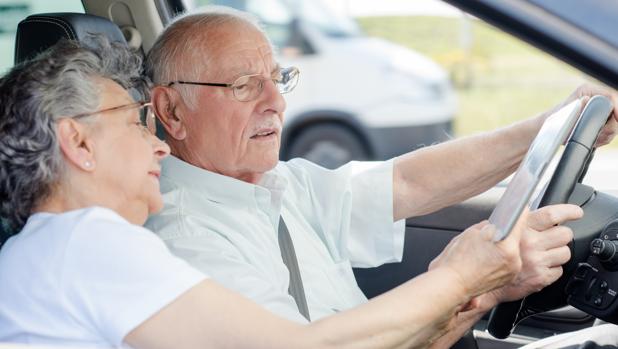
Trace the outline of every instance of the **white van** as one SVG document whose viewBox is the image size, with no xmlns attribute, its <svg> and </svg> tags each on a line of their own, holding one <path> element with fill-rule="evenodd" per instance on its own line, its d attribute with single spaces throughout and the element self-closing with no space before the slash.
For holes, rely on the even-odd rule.
<svg viewBox="0 0 618 349">
<path fill-rule="evenodd" d="M 296 89 L 285 97 L 288 103 L 281 153 L 283 159 L 303 157 L 327 167 L 334 168 L 353 159 L 387 159 L 420 147 L 447 139 L 451 133 L 453 116 L 457 108 L 456 98 L 447 73 L 433 61 L 411 50 L 384 40 L 364 36 L 353 20 L 340 14 L 321 0 L 217 0 L 205 1 L 193 0 L 195 6 L 207 3 L 230 6 L 253 13 L 262 21 L 273 44 L 278 48 L 279 60 L 283 66 L 297 65 L 301 72 L 301 80 Z"/>
</svg>

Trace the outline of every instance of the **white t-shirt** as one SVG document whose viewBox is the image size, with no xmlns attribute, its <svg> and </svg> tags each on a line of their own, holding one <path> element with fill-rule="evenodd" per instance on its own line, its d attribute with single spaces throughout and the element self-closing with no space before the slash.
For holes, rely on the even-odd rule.
<svg viewBox="0 0 618 349">
<path fill-rule="evenodd" d="M 0 251 L 0 342 L 89 347 L 124 347 L 123 339 L 132 330 L 205 278 L 203 274 L 172 255 L 161 240 L 147 229 L 131 224 L 113 211 L 98 206 L 59 214 L 41 213 L 32 215 L 21 232 L 7 241 Z"/>
</svg>

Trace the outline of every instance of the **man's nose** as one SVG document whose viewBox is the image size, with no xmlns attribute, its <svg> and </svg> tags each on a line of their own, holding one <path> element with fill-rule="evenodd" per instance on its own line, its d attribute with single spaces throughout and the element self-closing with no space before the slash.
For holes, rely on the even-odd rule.
<svg viewBox="0 0 618 349">
<path fill-rule="evenodd" d="M 264 82 L 264 85 L 262 93 L 260 97 L 260 105 L 259 103 L 260 112 L 264 112 L 270 110 L 275 112 L 281 114 L 285 111 L 286 106 L 286 102 L 285 100 L 279 91 L 277 86 L 275 82 L 270 80 Z"/>
</svg>

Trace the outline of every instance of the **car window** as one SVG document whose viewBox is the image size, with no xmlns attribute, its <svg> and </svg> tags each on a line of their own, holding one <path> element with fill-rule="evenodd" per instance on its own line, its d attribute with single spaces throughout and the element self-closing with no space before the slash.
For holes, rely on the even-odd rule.
<svg viewBox="0 0 618 349">
<path fill-rule="evenodd" d="M 59 12 L 75 12 L 84 13 L 84 9 L 80 0 L 56 0 L 52 1 L 44 0 L 0 0 L 0 51 L 2 54 L 0 57 L 0 75 L 13 65 L 14 58 L 15 36 L 17 26 L 19 22 L 29 15 L 36 13 Z"/>
<path fill-rule="evenodd" d="M 498 128 L 543 112 L 565 99 L 577 86 L 594 80 L 578 70 L 540 50 L 445 3 L 431 0 L 374 2 L 335 0 L 326 3 L 306 0 L 185 0 L 189 8 L 215 3 L 251 11 L 264 22 L 266 31 L 278 50 L 282 65 L 297 65 L 301 72 L 301 80 L 295 91 L 287 95 L 286 126 L 284 131 L 291 135 L 282 143 L 282 158 L 304 157 L 327 167 L 336 167 L 352 159 L 386 159 L 426 145 Z M 606 23 L 618 7 L 612 0 L 596 0 L 589 12 L 581 2 L 567 0 L 556 14 L 583 27 L 584 22 Z M 586 181 L 601 189 L 616 189 L 607 169 L 618 154 L 614 144 L 597 151 L 597 161 L 593 162 Z M 319 22 L 313 20 L 316 7 L 333 27 L 349 28 L 356 27 L 355 35 L 330 35 Z M 287 50 L 292 34 L 295 41 L 312 50 Z M 550 0 L 527 0 L 547 8 L 556 7 Z M 597 33 L 604 40 L 610 40 L 608 30 Z M 607 10 L 598 13 L 599 4 Z M 593 26 L 585 29 L 595 33 Z"/>
</svg>

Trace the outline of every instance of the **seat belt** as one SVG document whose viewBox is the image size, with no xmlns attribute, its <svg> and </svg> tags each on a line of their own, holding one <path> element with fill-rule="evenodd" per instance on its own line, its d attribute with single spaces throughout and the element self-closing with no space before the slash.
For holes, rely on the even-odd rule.
<svg viewBox="0 0 618 349">
<path fill-rule="evenodd" d="M 292 240 L 287 227 L 282 217 L 280 217 L 278 233 L 278 238 L 280 250 L 284 264 L 285 264 L 289 272 L 289 285 L 288 292 L 294 299 L 297 305 L 299 311 L 306 319 L 310 321 L 310 317 L 301 277 L 295 252 Z"/>
</svg>

